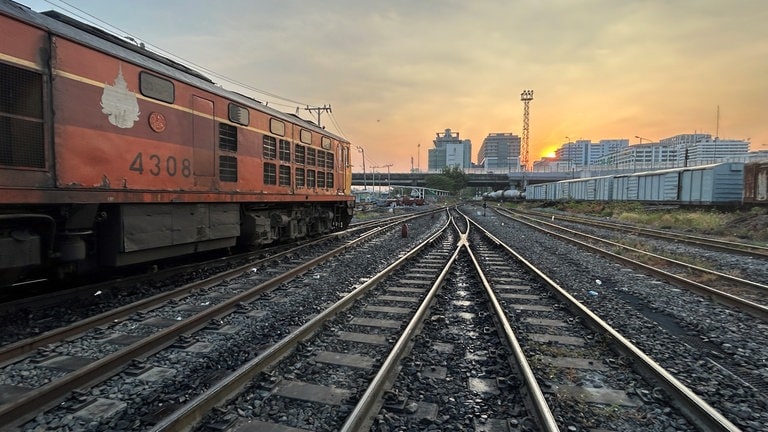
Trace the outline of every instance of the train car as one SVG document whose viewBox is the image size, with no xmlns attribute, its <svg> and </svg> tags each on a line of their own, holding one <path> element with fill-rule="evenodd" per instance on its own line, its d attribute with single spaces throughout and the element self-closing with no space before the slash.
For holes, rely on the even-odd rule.
<svg viewBox="0 0 768 432">
<path fill-rule="evenodd" d="M 200 73 L 115 36 L 54 12 L 40 14 L 9 0 L 0 0 L 0 283 L 7 283 L 26 271 L 44 269 L 59 273 L 84 272 L 95 268 L 120 266 L 241 244 L 251 247 L 318 234 L 346 227 L 352 218 L 350 143 L 311 122 L 271 108 L 254 99 L 225 90 Z"/>
<path fill-rule="evenodd" d="M 580 179 L 563 180 L 560 183 L 568 186 L 561 186 L 559 191 L 564 192 L 567 190 L 567 195 L 557 197 L 559 200 L 594 201 L 610 201 L 612 193 L 612 176 L 600 176 L 598 177 L 591 177 Z"/>
<path fill-rule="evenodd" d="M 566 180 L 528 186 L 532 192 L 526 196 L 528 200 L 624 201 L 694 205 L 733 205 L 742 202 L 766 202 L 766 186 L 768 175 L 768 163 L 756 163 L 745 169 L 745 164 L 741 162 L 727 162 L 716 164 L 668 169 L 654 171 Z"/>
<path fill-rule="evenodd" d="M 743 202 L 749 204 L 768 204 L 768 161 L 747 163 L 744 168 L 744 181 Z"/>
<path fill-rule="evenodd" d="M 525 193 L 515 189 L 507 189 L 505 190 L 499 190 L 486 194 L 486 198 L 489 200 L 498 201 L 513 201 L 522 199 L 525 197 Z"/>
<path fill-rule="evenodd" d="M 547 183 L 541 184 L 528 184 L 525 192 L 525 196 L 526 200 L 536 201 L 543 200 L 547 200 L 546 192 L 546 188 Z"/>
<path fill-rule="evenodd" d="M 699 170 L 688 169 L 681 172 L 679 193 L 677 198 L 679 202 L 686 204 L 739 204 L 742 198 L 745 183 L 744 172 L 745 164 L 741 162 L 714 164 Z"/>
<path fill-rule="evenodd" d="M 638 201 L 649 202 L 669 202 L 679 204 L 701 205 L 720 204 L 736 204 L 741 201 L 744 182 L 744 163 L 734 162 L 698 166 L 668 169 L 634 174 L 638 179 Z"/>
<path fill-rule="evenodd" d="M 671 201 L 677 200 L 680 170 L 661 170 L 657 171 L 645 172 L 633 174 L 637 179 L 637 200 L 650 202 Z"/>
</svg>

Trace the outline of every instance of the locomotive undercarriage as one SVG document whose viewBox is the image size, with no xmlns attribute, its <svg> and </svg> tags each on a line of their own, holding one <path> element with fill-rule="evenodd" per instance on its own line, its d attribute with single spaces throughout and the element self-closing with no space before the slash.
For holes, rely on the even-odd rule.
<svg viewBox="0 0 768 432">
<path fill-rule="evenodd" d="M 23 277 L 64 277 L 68 275 L 89 273 L 100 268 L 118 267 L 152 261 L 238 245 L 253 248 L 276 242 L 289 242 L 305 237 L 318 235 L 346 227 L 351 219 L 350 208 L 344 203 L 322 203 L 257 205 L 230 203 L 212 203 L 178 204 L 76 205 L 17 209 L 0 216 L 0 286 L 12 283 Z"/>
</svg>

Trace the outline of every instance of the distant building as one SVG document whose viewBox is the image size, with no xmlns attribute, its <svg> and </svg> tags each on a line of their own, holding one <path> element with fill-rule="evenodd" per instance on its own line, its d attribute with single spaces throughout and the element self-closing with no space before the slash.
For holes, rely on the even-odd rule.
<svg viewBox="0 0 768 432">
<path fill-rule="evenodd" d="M 619 152 L 629 147 L 629 139 L 605 139 L 595 143 L 590 140 L 581 139 L 574 142 L 564 143 L 560 148 L 555 151 L 557 165 L 560 169 L 573 170 L 580 170 L 590 166 L 603 163 L 603 158 L 607 155 Z M 551 167 L 541 167 L 545 170 L 551 170 Z"/>
<path fill-rule="evenodd" d="M 742 140 L 721 139 L 717 137 L 713 139 L 710 134 L 683 134 L 660 140 L 660 144 L 668 143 L 673 146 L 676 152 L 675 157 L 676 166 L 693 166 L 721 162 L 727 160 L 732 160 L 743 157 L 749 152 L 749 142 Z"/>
<path fill-rule="evenodd" d="M 513 133 L 490 133 L 483 141 L 478 152 L 477 157 L 478 165 L 483 168 L 487 172 L 502 172 L 521 171 L 520 156 L 521 138 Z"/>
<path fill-rule="evenodd" d="M 616 152 L 605 155 L 596 161 L 595 165 L 605 168 L 636 171 L 659 168 L 666 168 L 673 167 L 676 155 L 674 147 L 668 144 L 652 143 L 645 143 L 628 146 Z"/>
<path fill-rule="evenodd" d="M 445 133 L 436 133 L 436 138 L 433 142 L 435 147 L 428 150 L 428 170 L 432 172 L 437 171 L 442 171 L 444 168 L 456 166 L 464 170 L 471 168 L 471 140 L 460 140 L 458 132 L 452 132 L 451 129 L 445 129 Z"/>
<path fill-rule="evenodd" d="M 571 162 L 568 160 L 561 160 L 556 157 L 544 157 L 539 160 L 533 162 L 533 166 L 532 171 L 537 172 L 556 172 L 567 171 L 571 169 Z"/>
</svg>

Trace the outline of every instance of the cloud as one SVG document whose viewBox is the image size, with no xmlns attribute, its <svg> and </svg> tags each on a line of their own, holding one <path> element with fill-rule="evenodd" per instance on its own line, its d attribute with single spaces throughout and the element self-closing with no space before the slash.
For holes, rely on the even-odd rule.
<svg viewBox="0 0 768 432">
<path fill-rule="evenodd" d="M 519 99 L 522 89 L 534 89 L 536 98 L 531 102 L 531 161 L 569 136 L 596 140 L 640 136 L 656 139 L 695 130 L 715 133 L 717 105 L 721 107 L 721 129 L 727 137 L 754 139 L 756 148 L 768 142 L 766 97 L 768 93 L 768 11 L 763 0 L 714 1 L 710 0 L 567 0 L 409 1 L 363 2 L 352 0 L 305 1 L 191 0 L 104 2 L 97 0 L 69 0 L 73 4 L 151 44 L 238 81 L 297 102 L 319 105 L 332 103 L 335 118 L 349 139 L 366 147 L 366 156 L 380 164 L 394 163 L 393 170 L 407 170 L 420 142 L 422 167 L 426 168 L 426 151 L 437 133 L 449 127 L 472 141 L 476 152 L 488 132 L 522 132 L 522 105 Z M 292 111 L 294 103 L 255 93 L 256 98 Z"/>
</svg>

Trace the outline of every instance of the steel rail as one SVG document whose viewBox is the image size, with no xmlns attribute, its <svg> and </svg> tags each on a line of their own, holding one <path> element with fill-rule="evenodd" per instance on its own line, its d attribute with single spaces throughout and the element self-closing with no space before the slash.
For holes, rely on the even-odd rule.
<svg viewBox="0 0 768 432">
<path fill-rule="evenodd" d="M 212 409 L 234 397 L 259 373 L 266 369 L 273 363 L 291 351 L 297 343 L 310 335 L 329 319 L 345 309 L 366 292 L 409 260 L 443 235 L 448 226 L 447 222 L 438 232 L 414 248 L 378 274 L 355 289 L 328 309 L 310 320 L 295 331 L 276 343 L 227 377 L 212 386 L 209 390 L 195 398 L 155 425 L 152 432 L 186 431 L 192 428 Z"/>
<path fill-rule="evenodd" d="M 386 389 L 388 380 L 396 375 L 400 362 L 407 352 L 407 349 L 423 323 L 424 319 L 430 308 L 433 299 L 442 286 L 453 264 L 457 258 L 462 246 L 460 242 L 444 267 L 414 315 L 409 322 L 375 376 L 341 428 L 340 432 L 354 432 L 369 429 L 374 416 L 378 413 L 381 397 Z"/>
<path fill-rule="evenodd" d="M 294 255 L 299 249 L 327 240 L 325 237 L 291 249 L 277 253 L 265 259 L 255 261 L 223 272 L 201 281 L 197 281 L 138 301 L 76 322 L 70 325 L 49 331 L 36 336 L 5 345 L 0 347 L 0 366 L 13 362 L 17 358 L 36 349 L 85 332 L 95 327 L 109 323 L 175 298 L 181 298 L 193 291 L 207 288 L 215 285 L 223 281 L 243 274 L 252 268 L 286 256 Z M 410 220 L 417 215 L 406 218 L 388 222 L 383 226 L 365 234 L 355 241 L 361 241 L 382 231 L 391 228 L 405 220 Z M 336 233 L 331 236 L 341 235 Z"/>
<path fill-rule="evenodd" d="M 481 280 L 487 297 L 502 329 L 502 335 L 512 352 L 519 375 L 522 379 L 528 392 L 528 396 L 531 406 L 531 411 L 536 417 L 541 430 L 547 432 L 556 432 L 560 430 L 540 387 L 534 373 L 501 305 L 485 275 L 475 255 L 467 243 L 466 248 L 473 263 L 477 274 Z M 495 243 L 499 243 L 496 239 L 489 237 Z"/>
<path fill-rule="evenodd" d="M 630 266 L 634 267 L 681 287 L 706 297 L 708 296 L 722 304 L 732 306 L 753 316 L 764 321 L 768 321 L 768 307 L 719 290 L 708 286 L 642 263 L 597 247 L 570 237 L 559 234 L 555 232 L 530 223 L 525 221 L 516 219 L 521 223 L 557 238 L 567 241 L 601 255 L 618 261 Z"/>
<path fill-rule="evenodd" d="M 736 242 L 702 236 L 696 235 L 685 234 L 672 231 L 668 231 L 645 227 L 634 226 L 613 222 L 600 221 L 569 215 L 560 215 L 548 214 L 540 212 L 522 211 L 518 209 L 504 209 L 509 212 L 530 217 L 548 217 L 553 216 L 557 219 L 581 224 L 628 232 L 637 232 L 647 236 L 669 240 L 674 239 L 683 241 L 692 244 L 709 247 L 714 249 L 764 258 L 768 258 L 768 247 L 759 245 L 740 242 Z"/>
<path fill-rule="evenodd" d="M 583 233 L 542 220 L 532 218 L 525 216 L 521 216 L 541 224 L 547 226 L 584 238 L 597 242 L 624 249 L 675 264 L 686 268 L 704 273 L 713 275 L 726 280 L 748 286 L 761 292 L 768 293 L 768 285 L 753 281 L 748 280 L 691 264 L 682 262 L 677 260 L 622 244 Z M 506 216 L 524 223 L 525 222 L 511 215 L 504 215 Z M 530 223 L 529 226 L 535 226 Z"/>
<path fill-rule="evenodd" d="M 567 303 L 572 311 L 581 316 L 589 323 L 591 327 L 611 337 L 616 343 L 616 347 L 623 353 L 634 360 L 631 365 L 637 368 L 638 372 L 658 383 L 668 394 L 673 395 L 673 404 L 679 408 L 688 421 L 706 431 L 740 432 L 740 429 L 702 399 L 613 328 L 581 303 L 540 270 L 511 248 L 502 242 L 478 224 L 472 220 L 472 224 L 485 234 L 534 273 L 541 280 L 552 289 L 553 293 Z"/>
<path fill-rule="evenodd" d="M 12 402 L 0 407 L 0 429 L 19 424 L 32 418 L 44 407 L 51 407 L 75 389 L 86 388 L 115 374 L 129 365 L 132 360 L 138 357 L 150 355 L 174 343 L 179 336 L 191 333 L 203 328 L 212 320 L 228 314 L 240 304 L 251 300 L 265 291 L 274 288 L 330 258 L 343 252 L 379 232 L 382 228 L 365 235 L 301 265 L 268 281 L 258 285 L 172 326 L 158 332 L 121 350 L 106 356 L 83 368 L 69 373 L 60 378 L 34 390 L 25 393 Z"/>
</svg>

